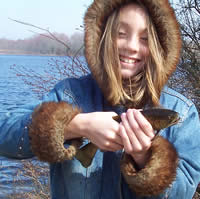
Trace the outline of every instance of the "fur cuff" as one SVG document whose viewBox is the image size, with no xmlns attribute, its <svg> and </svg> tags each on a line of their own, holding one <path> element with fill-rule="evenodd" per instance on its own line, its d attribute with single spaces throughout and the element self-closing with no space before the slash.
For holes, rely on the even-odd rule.
<svg viewBox="0 0 200 199">
<path fill-rule="evenodd" d="M 152 143 L 151 149 L 151 156 L 149 160 L 144 168 L 138 171 L 136 166 L 131 156 L 125 153 L 121 162 L 121 171 L 125 179 L 131 190 L 140 196 L 152 196 L 160 194 L 172 183 L 176 176 L 176 170 L 178 162 L 178 158 L 177 153 L 175 149 L 171 143 L 167 140 L 160 136 L 157 136 Z"/>
<path fill-rule="evenodd" d="M 29 133 L 32 150 L 35 155 L 42 161 L 46 161 L 51 163 L 56 162 L 60 162 L 66 160 L 72 159 L 81 143 L 81 139 L 77 139 L 73 140 L 71 145 L 66 149 L 64 146 L 64 130 L 68 124 L 80 111 L 78 108 L 74 108 L 70 105 L 65 102 L 46 102 L 41 105 L 37 107 L 34 111 L 32 115 L 32 122 L 29 128 Z"/>
</svg>

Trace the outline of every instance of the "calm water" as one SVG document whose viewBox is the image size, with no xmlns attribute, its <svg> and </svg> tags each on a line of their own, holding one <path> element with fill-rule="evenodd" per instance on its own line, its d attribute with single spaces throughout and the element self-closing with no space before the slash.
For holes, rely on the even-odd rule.
<svg viewBox="0 0 200 199">
<path fill-rule="evenodd" d="M 12 110 L 24 104 L 28 103 L 33 99 L 38 97 L 38 95 L 31 91 L 30 87 L 26 84 L 24 82 L 21 77 L 17 77 L 15 72 L 10 67 L 14 65 L 19 69 L 25 67 L 29 70 L 31 69 L 35 71 L 39 74 L 45 74 L 44 69 L 48 70 L 49 65 L 52 61 L 52 59 L 61 60 L 65 58 L 60 57 L 38 56 L 24 56 L 4 55 L 0 55 L 0 111 Z M 4 199 L 7 198 L 6 195 L 16 194 L 17 193 L 29 191 L 31 190 L 33 186 L 31 183 L 30 179 L 23 176 L 23 172 L 24 172 L 22 167 L 23 163 L 19 161 L 8 159 L 4 157 L 0 157 L 0 198 Z M 37 160 L 33 160 L 33 164 L 34 163 L 38 164 Z M 44 165 L 46 168 L 47 164 Z M 46 181 L 49 179 L 45 179 Z M 23 183 L 20 182 L 23 181 Z"/>
</svg>

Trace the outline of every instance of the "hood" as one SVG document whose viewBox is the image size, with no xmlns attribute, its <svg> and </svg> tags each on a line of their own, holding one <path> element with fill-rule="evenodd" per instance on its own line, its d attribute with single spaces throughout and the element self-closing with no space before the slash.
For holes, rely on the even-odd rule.
<svg viewBox="0 0 200 199">
<path fill-rule="evenodd" d="M 179 28 L 179 25 L 177 21 L 173 10 L 168 1 L 169 0 L 137 0 L 145 6 L 156 28 L 157 33 L 162 47 L 164 51 L 166 75 L 165 76 L 166 80 L 163 82 L 167 82 L 168 79 L 174 71 L 179 60 L 180 53 L 181 47 L 181 40 Z M 85 56 L 93 76 L 94 77 L 105 95 L 105 92 L 110 92 L 105 89 L 102 89 L 106 86 L 104 81 L 102 77 L 104 75 L 105 71 L 103 67 L 96 64 L 97 62 L 97 54 L 98 48 L 104 29 L 106 20 L 115 9 L 119 8 L 125 4 L 132 2 L 135 2 L 135 0 L 94 0 L 92 4 L 88 8 L 86 12 L 84 20 L 85 30 Z"/>
</svg>

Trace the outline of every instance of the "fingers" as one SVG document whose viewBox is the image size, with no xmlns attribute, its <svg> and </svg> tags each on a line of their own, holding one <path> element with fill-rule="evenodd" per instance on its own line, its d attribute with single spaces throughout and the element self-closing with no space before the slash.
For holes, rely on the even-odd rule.
<svg viewBox="0 0 200 199">
<path fill-rule="evenodd" d="M 119 132 L 119 123 L 118 126 L 117 131 L 112 130 L 114 131 L 108 131 L 105 136 L 105 144 L 106 142 L 111 143 L 115 143 L 119 145 L 123 145 L 122 142 L 121 138 L 118 132 Z"/>
<path fill-rule="evenodd" d="M 120 124 L 120 131 L 122 139 L 124 146 L 125 151 L 129 153 L 131 153 L 131 152 L 141 148 L 141 145 L 135 134 L 132 129 L 130 125 L 127 117 L 125 113 L 124 112 L 121 116 L 122 122 Z"/>
<path fill-rule="evenodd" d="M 120 135 L 122 139 L 123 145 L 124 143 L 124 150 L 129 154 L 133 152 L 133 147 L 128 136 L 124 127 L 121 122 L 120 125 Z"/>
<path fill-rule="evenodd" d="M 99 141 L 96 145 L 102 150 L 107 151 L 116 151 L 122 149 L 123 149 L 122 139 L 121 139 L 120 135 L 115 132 L 111 131 L 109 132 L 107 132 L 105 136 L 101 139 Z"/>
<path fill-rule="evenodd" d="M 113 142 L 106 141 L 102 147 L 101 148 L 102 150 L 109 151 L 114 151 L 112 152 L 123 149 L 123 145 L 118 144 Z"/>
<path fill-rule="evenodd" d="M 155 136 L 154 131 L 151 125 L 148 120 L 144 117 L 140 111 L 138 110 L 133 109 L 133 112 L 135 120 L 137 121 L 140 127 L 143 131 L 148 137 L 153 138 Z"/>
<path fill-rule="evenodd" d="M 151 140 L 154 136 L 154 132 L 151 125 L 141 113 L 140 111 L 134 109 L 130 109 L 126 112 L 128 113 L 123 113 L 121 116 L 122 121 L 119 128 L 120 135 L 122 139 L 123 145 L 124 143 L 124 148 L 127 153 L 142 153 L 143 151 L 147 151 L 151 145 Z"/>
<path fill-rule="evenodd" d="M 133 109 L 129 109 L 127 112 L 127 117 L 130 124 L 134 132 L 136 132 L 138 134 L 142 132 L 147 136 L 151 138 L 155 137 L 154 136 L 154 131 L 151 125 L 148 121 L 142 114 L 139 110 Z"/>
<path fill-rule="evenodd" d="M 110 114 L 110 117 L 114 117 L 118 115 L 116 112 L 107 112 L 105 113 Z"/>
<path fill-rule="evenodd" d="M 123 148 L 123 146 L 121 138 L 119 134 L 119 123 L 114 120 L 113 121 L 113 116 L 114 116 L 118 115 L 114 112 L 104 112 L 100 113 L 95 113 L 98 114 L 101 120 L 100 121 L 98 120 L 95 124 L 95 132 L 94 130 L 90 137 L 93 139 L 89 139 L 98 146 L 101 150 L 110 151 L 115 151 L 119 150 Z"/>
</svg>

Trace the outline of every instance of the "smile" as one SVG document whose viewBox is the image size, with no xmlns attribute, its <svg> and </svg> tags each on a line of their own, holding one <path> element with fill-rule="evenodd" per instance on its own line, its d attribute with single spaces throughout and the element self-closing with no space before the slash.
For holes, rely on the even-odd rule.
<svg viewBox="0 0 200 199">
<path fill-rule="evenodd" d="M 125 63 L 132 64 L 138 62 L 140 60 L 132 59 L 124 58 L 120 57 L 120 61 L 121 61 Z"/>
</svg>

